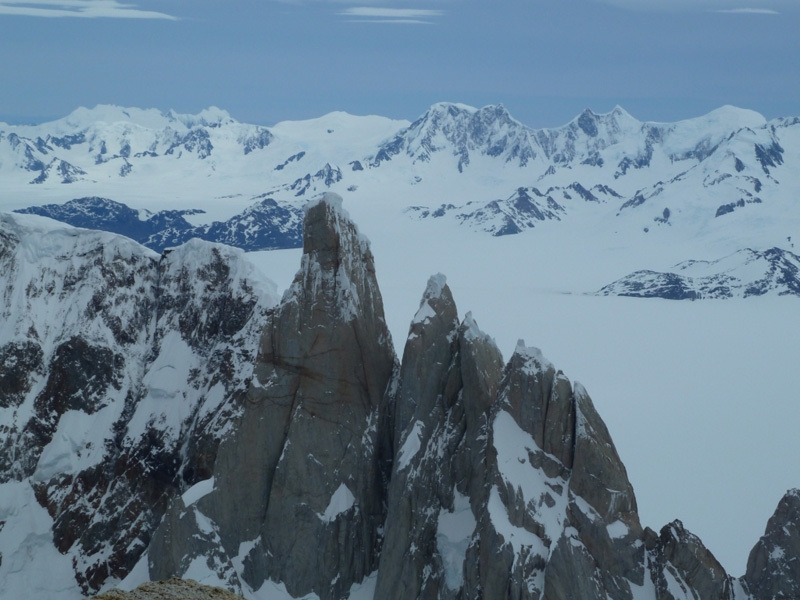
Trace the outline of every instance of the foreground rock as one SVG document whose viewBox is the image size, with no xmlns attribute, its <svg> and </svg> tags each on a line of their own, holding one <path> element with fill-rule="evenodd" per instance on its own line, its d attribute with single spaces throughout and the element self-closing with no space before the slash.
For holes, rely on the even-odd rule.
<svg viewBox="0 0 800 600">
<path fill-rule="evenodd" d="M 171 580 L 146 583 L 131 591 L 112 590 L 93 597 L 96 600 L 240 600 L 242 597 L 221 588 L 202 585 L 192 580 L 169 579 Z"/>
<path fill-rule="evenodd" d="M 99 589 L 106 581 L 123 579 L 142 557 L 172 498 L 187 487 L 210 476 L 219 443 L 239 405 L 233 401 L 247 389 L 267 308 L 277 302 L 274 285 L 260 277 L 239 250 L 195 240 L 161 257 L 117 235 L 50 227 L 0 216 L 0 466 L 0 588 L 11 595 L 28 593 L 30 586 L 21 567 L 68 574 L 70 579 L 46 578 L 47 595 L 66 597 Z M 44 531 L 51 552 L 38 549 Z"/>
</svg>

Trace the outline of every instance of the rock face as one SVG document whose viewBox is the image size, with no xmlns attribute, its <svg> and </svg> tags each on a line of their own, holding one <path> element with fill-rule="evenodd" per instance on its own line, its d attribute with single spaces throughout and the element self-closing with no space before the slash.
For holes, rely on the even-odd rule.
<svg viewBox="0 0 800 600">
<path fill-rule="evenodd" d="M 752 550 L 748 559 L 746 575 L 742 578 L 746 587 L 755 599 L 790 598 L 800 597 L 800 545 L 800 489 L 792 489 L 783 497 L 767 525 L 765 533 Z"/>
<path fill-rule="evenodd" d="M 723 568 L 697 537 L 686 530 L 680 521 L 675 521 L 662 528 L 660 535 L 656 541 L 654 532 L 648 530 L 648 564 L 658 600 L 684 596 L 708 599 L 729 600 L 743 595 L 736 596 L 737 583 L 725 573 Z"/>
<path fill-rule="evenodd" d="M 610 435 L 585 389 L 564 376 L 536 349 L 520 343 L 505 366 L 498 349 L 469 313 L 461 320 L 444 275 L 430 278 L 398 364 L 386 324 L 370 246 L 343 210 L 340 197 L 328 194 L 306 206 L 302 265 L 281 303 L 235 250 L 194 240 L 160 257 L 116 236 L 70 230 L 39 230 L 9 217 L 0 221 L 0 358 L 0 445 L 0 589 L 19 598 L 71 598 L 110 587 L 180 577 L 220 585 L 249 598 L 306 597 L 335 600 L 371 594 L 380 599 L 505 600 L 762 600 L 800 596 L 800 490 L 787 493 L 752 552 L 743 578 L 730 577 L 700 540 L 675 520 L 657 533 L 640 525 L 634 492 Z M 29 585 L 43 571 L 52 575 Z"/>
<path fill-rule="evenodd" d="M 197 503 L 197 509 L 219 529 L 225 562 L 238 557 L 244 564 L 244 580 L 251 589 L 259 589 L 267 577 L 284 583 L 291 594 L 317 593 L 321 598 L 338 598 L 377 567 L 381 529 L 385 515 L 385 489 L 391 457 L 381 445 L 388 435 L 388 413 L 384 398 L 396 361 L 376 281 L 372 256 L 366 241 L 342 211 L 340 199 L 328 196 L 306 209 L 303 263 L 281 305 L 270 315 L 262 335 L 253 384 L 248 391 L 240 421 L 220 451 L 214 473 L 215 489 Z M 181 568 L 165 570 L 165 555 L 175 555 L 174 545 L 184 548 L 178 557 L 197 550 L 192 527 L 179 537 L 167 518 L 158 532 L 150 554 L 151 576 L 183 575 Z M 174 504 L 170 516 L 186 510 L 181 502 Z M 241 544 L 250 545 L 249 552 L 240 555 Z"/>
<path fill-rule="evenodd" d="M 475 523 L 471 507 L 485 501 L 485 438 L 489 407 L 496 392 L 502 370 L 501 356 L 493 341 L 482 333 L 469 315 L 459 324 L 452 296 L 441 275 L 431 278 L 419 309 L 412 323 L 394 398 L 396 410 L 395 431 L 395 459 L 390 486 L 386 534 L 377 583 L 376 598 L 455 597 L 463 584 L 462 564 Z"/>
</svg>

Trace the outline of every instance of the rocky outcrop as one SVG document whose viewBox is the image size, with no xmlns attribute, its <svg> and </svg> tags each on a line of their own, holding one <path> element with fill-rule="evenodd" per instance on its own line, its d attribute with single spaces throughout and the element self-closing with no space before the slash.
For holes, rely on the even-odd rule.
<svg viewBox="0 0 800 600">
<path fill-rule="evenodd" d="M 636 271 L 600 289 L 596 295 L 614 295 L 647 298 L 659 298 L 680 300 L 744 298 L 765 295 L 800 295 L 800 256 L 779 248 L 772 248 L 765 251 L 741 250 L 724 258 L 712 261 L 689 260 L 675 265 L 675 272 Z"/>
<path fill-rule="evenodd" d="M 650 530 L 646 535 L 648 550 L 648 565 L 655 590 L 657 600 L 681 597 L 690 597 L 712 600 L 733 600 L 738 586 L 698 537 L 686 530 L 681 522 L 677 520 L 663 527 L 658 537 Z"/>
<path fill-rule="evenodd" d="M 463 584 L 463 562 L 475 525 L 471 505 L 485 502 L 485 439 L 489 409 L 500 379 L 502 366 L 500 353 L 491 339 L 480 331 L 469 314 L 459 325 L 455 303 L 442 275 L 430 279 L 419 309 L 411 325 L 394 400 L 395 412 L 395 458 L 389 492 L 386 533 L 376 588 L 376 598 L 455 598 Z"/>
<path fill-rule="evenodd" d="M 201 585 L 191 580 L 170 579 L 166 581 L 152 582 L 141 585 L 136 589 L 129 592 L 114 589 L 94 597 L 95 600 L 238 600 L 242 597 L 221 588 Z"/>
<path fill-rule="evenodd" d="M 607 431 L 582 386 L 575 386 L 542 357 L 540 351 L 519 344 L 506 369 L 491 415 L 487 451 L 489 496 L 478 517 L 479 530 L 466 561 L 473 561 L 465 593 L 467 598 L 591 598 L 596 597 L 631 598 L 630 586 L 643 584 L 643 549 L 638 540 L 641 534 L 633 492 Z"/>
</svg>

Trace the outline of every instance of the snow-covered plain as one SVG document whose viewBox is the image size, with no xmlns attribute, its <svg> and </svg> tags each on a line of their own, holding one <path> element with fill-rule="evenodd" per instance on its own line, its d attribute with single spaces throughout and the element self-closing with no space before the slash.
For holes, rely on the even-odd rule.
<svg viewBox="0 0 800 600">
<path fill-rule="evenodd" d="M 797 366 L 800 331 L 800 298 L 771 296 L 729 300 L 677 301 L 593 296 L 599 288 L 637 269 L 664 270 L 684 260 L 714 260 L 748 246 L 760 250 L 800 239 L 800 177 L 786 169 L 763 178 L 763 203 L 748 205 L 716 220 L 713 211 L 732 197 L 720 191 L 731 182 L 708 178 L 733 162 L 732 153 L 709 157 L 709 165 L 690 158 L 680 169 L 664 154 L 655 153 L 649 169 L 634 170 L 618 180 L 581 163 L 548 175 L 535 160 L 525 168 L 476 153 L 461 173 L 455 156 L 446 150 L 419 162 L 401 154 L 378 168 L 351 171 L 347 161 L 365 159 L 409 122 L 334 113 L 311 121 L 279 124 L 269 129 L 276 139 L 266 147 L 245 156 L 224 151 L 249 131 L 239 123 L 228 131 L 225 111 L 208 111 L 205 120 L 218 123 L 214 153 L 202 161 L 187 153 L 140 161 L 127 178 L 116 177 L 117 164 L 66 186 L 52 180 L 36 186 L 27 182 L 34 176 L 8 170 L 16 158 L 0 145 L 0 211 L 93 195 L 104 196 L 144 210 L 203 208 L 207 213 L 191 219 L 225 219 L 251 205 L 254 195 L 272 192 L 277 199 L 300 204 L 325 186 L 297 198 L 285 185 L 328 164 L 340 167 L 346 176 L 330 188 L 344 196 L 344 206 L 371 242 L 390 330 L 399 354 L 430 274 L 445 273 L 462 317 L 470 310 L 483 331 L 494 337 L 505 358 L 510 356 L 519 338 L 536 347 L 571 379 L 583 383 L 607 425 L 635 489 L 642 523 L 657 530 L 676 517 L 697 534 L 734 577 L 744 573 L 747 556 L 786 489 L 800 486 L 800 437 L 795 434 L 800 418 Z M 506 198 L 519 186 L 565 186 L 590 174 L 628 199 L 641 189 L 657 198 L 632 209 L 575 202 L 560 221 L 545 221 L 517 235 L 494 237 L 447 219 L 413 220 L 406 208 Z M 700 137 L 710 149 L 741 127 L 750 127 L 731 146 L 765 136 L 761 115 L 727 107 L 705 117 L 677 124 L 665 135 L 664 152 L 689 152 Z M 283 291 L 300 265 L 300 249 L 249 253 L 249 258 Z M 607 162 L 642 151 L 640 142 L 626 136 L 643 125 L 622 111 L 615 111 L 616 125 L 607 134 L 621 142 L 601 150 Z M 102 115 L 80 110 L 57 125 L 62 134 L 75 130 L 69 119 L 89 127 L 99 119 L 122 120 L 127 117 L 107 108 Z M 164 126 L 160 116 L 147 111 L 127 130 L 129 138 L 151 141 L 149 129 Z M 800 128 L 784 129 L 785 160 L 800 158 Z M 688 172 L 663 194 L 652 184 L 669 180 L 684 169 Z M 202 119 L 183 117 L 170 126 L 184 132 Z M 668 205 L 673 213 L 669 223 L 653 222 Z M 40 130 L 18 130 L 18 135 L 40 135 Z"/>
</svg>

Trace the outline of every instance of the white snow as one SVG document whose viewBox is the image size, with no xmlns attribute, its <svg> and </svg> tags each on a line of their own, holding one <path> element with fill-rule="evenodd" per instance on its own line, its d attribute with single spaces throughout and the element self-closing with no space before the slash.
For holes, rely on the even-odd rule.
<svg viewBox="0 0 800 600">
<path fill-rule="evenodd" d="M 498 411 L 493 423 L 493 443 L 497 453 L 497 465 L 500 473 L 505 481 L 516 489 L 517 494 L 521 494 L 523 504 L 534 509 L 533 519 L 542 525 L 546 538 L 553 542 L 561 536 L 566 519 L 568 482 L 562 478 L 548 476 L 541 468 L 535 467 L 530 463 L 529 453 L 543 452 L 528 433 L 521 429 L 512 416 L 507 411 Z M 560 462 L 554 456 L 548 456 L 549 460 Z M 546 551 L 543 556 L 549 556 Z"/>
<path fill-rule="evenodd" d="M 361 583 L 353 584 L 350 591 L 349 600 L 373 600 L 375 593 L 377 578 L 377 571 L 376 571 L 364 579 Z"/>
<path fill-rule="evenodd" d="M 434 310 L 429 303 L 426 298 L 421 304 L 417 312 L 414 316 L 411 323 L 414 324 L 423 324 L 428 321 L 434 318 L 436 314 Z"/>
<path fill-rule="evenodd" d="M 531 554 L 536 554 L 546 559 L 549 555 L 549 551 L 541 538 L 525 529 L 514 525 L 509 521 L 507 510 L 500 497 L 497 486 L 492 486 L 488 502 L 488 512 L 495 531 L 504 538 L 504 542 L 511 545 L 516 558 L 524 547 L 529 549 Z"/>
<path fill-rule="evenodd" d="M 617 520 L 607 526 L 607 530 L 611 538 L 622 538 L 629 534 L 629 529 L 627 525 L 621 521 Z"/>
<path fill-rule="evenodd" d="M 397 470 L 401 471 L 407 468 L 410 462 L 419 451 L 421 446 L 421 440 L 424 428 L 424 423 L 416 419 L 413 425 L 401 447 L 397 457 Z"/>
<path fill-rule="evenodd" d="M 215 481 L 213 476 L 211 478 L 204 480 L 198 482 L 182 494 L 182 500 L 185 506 L 189 506 L 195 503 L 202 498 L 213 491 Z"/>
<path fill-rule="evenodd" d="M 191 349 L 182 338 L 179 331 L 169 330 L 161 341 L 161 351 L 151 365 L 143 380 L 147 394 L 137 405 L 136 410 L 128 425 L 128 436 L 135 439 L 143 435 L 148 428 L 155 426 L 167 436 L 176 437 L 183 423 L 189 415 L 190 404 L 184 401 L 184 395 L 187 391 L 187 384 L 191 370 L 200 366 L 196 363 L 197 359 Z"/>
<path fill-rule="evenodd" d="M 319 600 L 319 595 L 312 593 L 299 597 L 295 597 L 288 593 L 284 584 L 267 580 L 259 589 L 248 594 L 249 600 Z"/>
<path fill-rule="evenodd" d="M 785 550 L 780 547 L 775 547 L 770 554 L 770 560 L 775 561 L 783 559 L 785 556 Z"/>
<path fill-rule="evenodd" d="M 463 572 L 467 549 L 477 524 L 471 509 L 469 498 L 454 490 L 454 504 L 453 511 L 442 509 L 438 517 L 436 538 L 437 550 L 442 559 L 444 567 L 445 583 L 450 590 L 458 590 L 463 584 Z"/>
<path fill-rule="evenodd" d="M 97 437 L 97 431 L 107 431 L 119 416 L 119 407 L 108 406 L 91 415 L 79 410 L 70 410 L 64 413 L 59 420 L 57 429 L 52 439 L 42 452 L 33 479 L 37 481 L 47 481 L 58 474 L 76 474 L 102 461 L 105 450 L 104 444 Z"/>
<path fill-rule="evenodd" d="M 4 598 L 29 598 L 33 589 L 38 597 L 79 599 L 82 595 L 75 579 L 70 556 L 59 553 L 53 544 L 51 530 L 53 522 L 46 510 L 39 505 L 28 482 L 10 481 L 0 484 L 0 522 L 5 522 L 0 531 L 0 554 L 2 558 L 0 565 L 0 589 Z"/>
<path fill-rule="evenodd" d="M 196 556 L 190 563 L 181 577 L 187 579 L 191 579 L 201 584 L 217 587 L 227 587 L 227 582 L 219 577 L 215 569 L 209 567 L 208 562 L 208 558 L 204 556 Z"/>
<path fill-rule="evenodd" d="M 323 521 L 328 522 L 332 522 L 341 514 L 351 509 L 355 504 L 355 497 L 345 483 L 341 483 L 335 492 L 334 492 L 324 513 L 316 515 Z"/>
<path fill-rule="evenodd" d="M 120 582 L 112 579 L 103 587 L 103 591 L 113 588 L 117 588 L 126 591 L 132 590 L 150 580 L 148 563 L 149 559 L 149 552 L 146 550 L 129 574 Z"/>
</svg>

